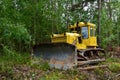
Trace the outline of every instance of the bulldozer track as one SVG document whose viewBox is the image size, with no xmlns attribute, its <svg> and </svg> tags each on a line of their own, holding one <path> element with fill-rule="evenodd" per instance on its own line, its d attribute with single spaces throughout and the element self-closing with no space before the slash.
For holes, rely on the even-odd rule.
<svg viewBox="0 0 120 80">
<path fill-rule="evenodd" d="M 98 68 L 105 68 L 108 66 L 106 65 L 97 65 L 97 64 L 105 61 L 105 57 L 106 53 L 105 53 L 104 49 L 98 48 L 94 49 L 90 48 L 92 49 L 78 50 L 77 53 L 77 69 L 80 70 L 92 70 Z"/>
<path fill-rule="evenodd" d="M 89 49 L 81 50 L 78 50 L 78 61 L 85 60 L 89 60 L 94 59 L 92 60 L 96 59 L 103 58 L 106 56 L 106 51 L 105 53 L 104 49 L 98 48 L 95 49 L 93 48 Z"/>
</svg>

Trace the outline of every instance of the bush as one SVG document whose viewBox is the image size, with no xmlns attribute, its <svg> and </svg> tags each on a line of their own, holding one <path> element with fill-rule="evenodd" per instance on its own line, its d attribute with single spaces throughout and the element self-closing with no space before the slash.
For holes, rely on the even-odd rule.
<svg viewBox="0 0 120 80">
<path fill-rule="evenodd" d="M 4 45 L 9 47 L 9 49 L 17 50 L 20 51 L 27 50 L 29 47 L 31 40 L 31 36 L 28 32 L 27 29 L 26 29 L 24 24 L 19 24 L 21 23 L 17 24 L 19 23 L 14 24 L 11 22 L 5 19 L 1 19 L 3 20 L 0 20 L 1 22 L 0 23 L 2 23 L 0 26 L 0 31 L 1 35 L 0 33 L 1 38 L 0 39 L 0 43 L 2 43 Z"/>
<path fill-rule="evenodd" d="M 109 64 L 109 69 L 113 72 L 120 72 L 120 63 L 118 63 L 114 62 L 114 63 Z"/>
<path fill-rule="evenodd" d="M 25 64 L 30 62 L 30 55 L 27 53 L 21 54 L 15 51 L 8 49 L 7 45 L 6 47 L 5 45 L 3 48 L 2 54 L 0 54 L 1 55 L 0 58 L 1 61 L 6 64 L 7 63 L 11 65 L 18 64 Z"/>
</svg>

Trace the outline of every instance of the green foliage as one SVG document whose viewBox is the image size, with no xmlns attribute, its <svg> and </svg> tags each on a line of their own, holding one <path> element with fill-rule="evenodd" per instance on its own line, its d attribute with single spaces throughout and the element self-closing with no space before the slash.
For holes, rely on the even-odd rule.
<svg viewBox="0 0 120 80">
<path fill-rule="evenodd" d="M 18 51 L 24 51 L 25 49 L 29 50 L 31 45 L 37 44 L 37 43 L 50 41 L 50 35 L 53 33 L 61 33 L 66 31 L 67 26 L 72 24 L 78 21 L 85 21 L 89 22 L 89 21 L 94 23 L 97 24 L 98 13 L 96 0 L 86 1 L 85 2 L 81 0 L 77 1 L 55 1 L 57 0 L 50 1 L 46 0 L 36 1 L 26 1 L 14 0 L 16 1 L 8 0 L 1 0 L 0 5 L 0 37 L 0 43 L 1 43 L 8 46 L 11 49 L 16 49 L 18 52 L 17 48 L 21 49 Z M 102 2 L 101 21 L 101 32 L 100 36 L 101 40 L 101 45 L 104 47 L 108 47 L 105 45 L 113 45 L 118 46 L 120 42 L 119 39 L 119 33 L 120 25 L 119 20 L 120 22 L 119 13 L 119 6 L 120 8 L 119 2 L 115 3 L 114 1 L 109 2 L 105 4 L 103 0 Z M 111 14 L 112 18 L 111 20 L 109 16 L 110 12 L 108 4 L 109 5 L 111 6 L 112 16 Z M 78 4 L 78 7 L 73 6 L 76 4 Z M 74 10 L 70 10 L 74 7 L 75 7 Z M 112 41 L 112 44 L 108 44 L 111 43 Z"/>
<path fill-rule="evenodd" d="M 17 42 L 21 42 L 21 41 L 25 43 L 25 44 L 29 44 L 31 39 L 31 37 L 27 31 L 27 30 L 24 26 L 24 25 L 17 24 L 17 25 L 12 24 L 8 24 L 8 26 L 5 26 L 3 30 L 4 31 L 3 34 L 4 40 L 8 40 L 6 39 L 14 41 L 12 40 L 15 40 Z"/>
<path fill-rule="evenodd" d="M 104 73 L 104 71 L 100 69 L 96 68 L 98 69 L 94 69 L 96 70 L 94 71 L 96 75 L 98 75 L 102 76 Z"/>
<path fill-rule="evenodd" d="M 18 53 L 17 52 L 12 50 L 12 51 L 8 48 L 6 47 L 8 46 L 4 46 L 3 48 L 3 52 L 4 53 L 0 54 L 1 55 L 0 60 L 3 64 L 4 63 L 11 65 L 18 64 L 26 64 L 30 63 L 30 55 L 27 53 L 22 54 Z"/>
<path fill-rule="evenodd" d="M 108 58 L 107 57 L 106 62 L 118 62 L 119 64 L 120 60 L 119 58 Z"/>
<path fill-rule="evenodd" d="M 103 64 L 109 65 L 108 66 L 109 70 L 115 73 L 119 72 L 120 70 L 120 59 L 118 58 L 113 58 L 115 57 L 109 58 L 111 57 L 108 58 L 107 58 L 105 62 Z M 98 71 L 99 73 L 99 70 Z"/>
<path fill-rule="evenodd" d="M 9 47 L 9 49 L 14 49 L 18 51 L 28 50 L 29 49 L 29 45 L 31 40 L 31 36 L 28 31 L 26 27 L 24 26 L 27 24 L 22 23 L 20 19 L 22 16 L 23 18 L 22 13 L 21 15 L 17 7 L 14 6 L 18 4 L 17 3 L 7 0 L 2 0 L 1 2 L 0 9 L 1 7 L 0 15 L 2 15 L 0 19 L 0 34 L 1 32 L 0 37 L 1 35 L 0 42 L 1 44 Z"/>
<path fill-rule="evenodd" d="M 12 80 L 11 79 L 13 80 L 17 78 L 16 77 L 18 78 L 16 79 L 18 79 L 21 77 L 17 77 L 16 73 L 17 74 L 15 70 L 17 70 L 16 66 L 19 65 L 23 65 L 21 66 L 30 64 L 30 55 L 28 53 L 24 53 L 23 55 L 23 53 L 21 54 L 15 51 L 11 51 L 7 46 L 4 46 L 3 49 L 3 51 L 0 55 L 0 63 L 1 61 L 0 66 L 0 79 L 8 80 L 8 79 Z M 19 66 L 18 68 L 20 68 Z M 19 70 L 18 71 L 19 73 Z"/>
<path fill-rule="evenodd" d="M 21 49 L 27 49 L 31 41 L 31 36 L 28 32 L 26 28 L 25 29 L 24 25 L 17 24 L 17 25 L 5 23 L 5 25 L 2 25 L 1 28 L 1 32 L 2 36 L 1 34 L 2 37 L 0 41 L 3 45 L 9 46 L 9 48 L 10 48 L 13 49 L 11 48 L 18 50 L 19 52 L 18 48 Z M 21 47 L 24 46 L 23 48 Z"/>
<path fill-rule="evenodd" d="M 120 72 L 120 63 L 110 63 L 109 65 L 109 69 L 113 72 Z"/>
<path fill-rule="evenodd" d="M 59 73 L 55 72 L 53 72 L 50 74 L 45 75 L 45 79 L 48 80 L 59 80 L 60 76 Z"/>
<path fill-rule="evenodd" d="M 32 68 L 40 69 L 41 70 L 46 71 L 50 69 L 48 62 L 40 58 L 38 58 L 34 57 L 31 61 L 31 64 L 30 64 Z"/>
<path fill-rule="evenodd" d="M 103 5 L 101 17 L 101 36 L 100 34 L 101 40 L 101 45 L 105 48 L 108 46 L 112 46 L 110 47 L 115 46 L 119 46 L 120 41 L 119 40 L 120 37 L 118 36 L 120 35 L 119 32 L 120 28 L 119 25 L 120 27 L 119 22 L 120 18 L 118 17 L 120 14 L 119 15 L 120 7 L 119 9 L 120 5 L 119 4 L 120 2 L 116 3 L 117 1 L 116 2 L 112 1 L 107 3 L 109 4 L 106 6 L 103 2 Z M 109 8 L 110 6 L 111 8 L 112 9 Z M 111 13 L 111 17 L 110 15 Z"/>
<path fill-rule="evenodd" d="M 6 46 L 4 47 L 3 48 L 3 53 L 0 54 L 0 63 L 1 61 L 0 66 L 0 76 L 2 77 L 3 74 L 4 79 L 13 79 L 13 78 L 14 74 L 13 76 L 14 72 L 14 67 L 17 65 L 30 64 L 30 60 L 29 56 L 31 56 L 27 53 L 21 54 L 14 51 L 9 50 Z"/>
</svg>

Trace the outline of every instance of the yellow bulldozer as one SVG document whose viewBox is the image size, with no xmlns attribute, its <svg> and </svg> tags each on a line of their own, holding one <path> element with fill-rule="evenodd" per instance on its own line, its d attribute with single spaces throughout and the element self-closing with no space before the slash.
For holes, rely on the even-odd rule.
<svg viewBox="0 0 120 80">
<path fill-rule="evenodd" d="M 78 22 L 73 25 L 69 26 L 68 29 L 70 31 L 60 34 L 52 34 L 51 37 L 51 42 L 49 43 L 40 43 L 39 45 L 35 45 L 33 48 L 33 52 L 35 56 L 38 56 L 48 61 L 51 67 L 59 68 L 62 69 L 62 68 L 65 69 L 71 68 L 78 65 L 79 62 L 84 61 L 100 59 L 104 57 L 105 56 L 105 52 L 104 49 L 98 48 L 96 47 L 98 46 L 97 43 L 97 39 L 95 34 L 96 29 L 96 25 L 92 23 L 86 22 Z"/>
</svg>

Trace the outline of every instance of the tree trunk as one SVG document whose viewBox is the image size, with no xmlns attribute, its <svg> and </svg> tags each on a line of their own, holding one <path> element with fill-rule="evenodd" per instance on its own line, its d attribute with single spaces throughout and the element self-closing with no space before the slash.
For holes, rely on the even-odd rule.
<svg viewBox="0 0 120 80">
<path fill-rule="evenodd" d="M 101 29 L 100 27 L 101 23 L 101 18 L 100 20 L 101 14 L 101 0 L 97 0 L 98 2 L 98 44 L 100 47 L 100 41 L 101 43 L 100 39 L 100 35 Z"/>
<path fill-rule="evenodd" d="M 112 11 L 111 4 L 111 0 L 109 0 L 108 5 L 109 17 L 110 21 L 112 18 Z"/>
</svg>

